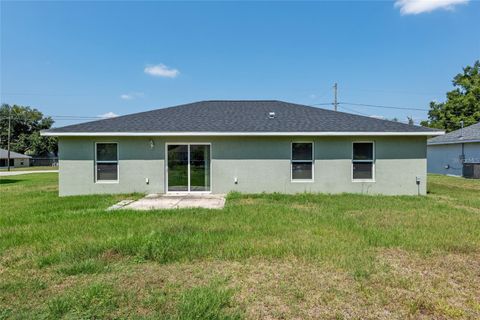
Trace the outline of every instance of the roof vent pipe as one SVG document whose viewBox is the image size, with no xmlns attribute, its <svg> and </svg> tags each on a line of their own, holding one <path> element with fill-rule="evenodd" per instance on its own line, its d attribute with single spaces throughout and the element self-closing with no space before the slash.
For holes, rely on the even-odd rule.
<svg viewBox="0 0 480 320">
<path fill-rule="evenodd" d="M 460 139 L 463 139 L 464 135 L 464 121 L 462 121 L 464 120 L 460 121 L 461 126 L 461 130 Z"/>
<path fill-rule="evenodd" d="M 270 119 L 274 119 L 276 115 L 275 112 L 269 112 L 268 117 Z"/>
</svg>

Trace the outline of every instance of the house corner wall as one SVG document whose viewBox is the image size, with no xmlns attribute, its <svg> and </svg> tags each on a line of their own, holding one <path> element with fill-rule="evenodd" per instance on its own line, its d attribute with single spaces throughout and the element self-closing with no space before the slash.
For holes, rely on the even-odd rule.
<svg viewBox="0 0 480 320">
<path fill-rule="evenodd" d="M 93 137 L 60 137 L 59 142 L 59 194 L 62 196 L 88 194 L 138 193 L 164 193 L 164 149 L 160 146 L 151 147 L 149 138 Z M 117 183 L 104 183 L 95 181 L 95 142 L 118 142 L 118 151 L 119 179 Z"/>
</svg>

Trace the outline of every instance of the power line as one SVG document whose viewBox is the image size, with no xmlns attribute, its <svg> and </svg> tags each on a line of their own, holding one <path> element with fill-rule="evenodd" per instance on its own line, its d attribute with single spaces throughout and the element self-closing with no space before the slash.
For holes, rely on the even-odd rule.
<svg viewBox="0 0 480 320">
<path fill-rule="evenodd" d="M 7 93 L 3 92 L 2 95 L 3 96 L 97 96 L 99 95 L 81 94 L 77 94 L 59 93 L 60 94 L 54 93 L 24 93 L 20 92 L 14 93 Z"/>
<path fill-rule="evenodd" d="M 311 104 L 312 106 L 327 105 L 333 105 L 333 103 L 331 102 L 327 102 L 329 103 L 319 103 Z"/>
<path fill-rule="evenodd" d="M 360 106 L 378 108 L 392 109 L 401 110 L 406 110 L 425 111 L 430 111 L 427 109 L 416 108 L 408 107 L 398 107 L 394 106 L 376 105 L 358 103 L 342 102 L 338 102 L 338 105 L 343 105 Z M 332 102 L 328 103 L 318 103 L 312 104 L 312 106 L 327 105 L 335 105 L 333 104 L 335 103 Z"/>
<path fill-rule="evenodd" d="M 95 116 L 76 116 L 50 115 L 44 115 L 44 117 L 47 117 L 58 120 L 81 120 L 98 119 L 102 119 L 105 117 Z M 12 115 L 11 119 L 12 118 L 14 118 L 22 120 L 28 120 L 27 116 L 25 115 Z M 0 116 L 0 118 L 4 119 L 9 118 L 4 116 Z"/>
<path fill-rule="evenodd" d="M 339 102 L 339 104 L 343 104 L 355 106 L 361 106 L 377 108 L 393 109 L 402 110 L 409 110 L 424 111 L 428 111 L 430 110 L 421 108 L 403 107 L 388 106 L 380 105 L 376 105 L 357 103 L 343 102 Z"/>
<path fill-rule="evenodd" d="M 365 113 L 359 112 L 355 110 L 347 108 L 344 106 L 339 107 L 350 112 L 352 112 L 356 114 L 373 118 L 377 118 L 376 117 Z M 410 122 L 407 120 L 399 120 L 397 117 L 388 119 L 386 118 L 380 120 L 384 120 L 395 121 L 397 122 L 404 123 L 408 124 Z M 426 119 L 414 118 L 412 118 L 414 121 L 419 123 L 422 121 L 426 121 Z M 397 120 L 392 120 L 392 119 L 396 119 Z"/>
<path fill-rule="evenodd" d="M 350 109 L 344 106 L 340 106 L 340 108 L 350 112 L 352 112 L 359 115 L 371 117 L 372 116 L 365 113 L 360 112 L 355 110 Z"/>
<path fill-rule="evenodd" d="M 416 91 L 400 90 L 391 90 L 371 89 L 367 89 L 357 88 L 347 87 L 343 89 L 345 89 L 349 91 L 372 92 L 385 93 L 393 93 L 406 94 L 430 96 L 433 95 L 443 95 L 446 93 L 444 92 L 435 92 L 437 93 L 431 92 L 420 92 Z"/>
</svg>

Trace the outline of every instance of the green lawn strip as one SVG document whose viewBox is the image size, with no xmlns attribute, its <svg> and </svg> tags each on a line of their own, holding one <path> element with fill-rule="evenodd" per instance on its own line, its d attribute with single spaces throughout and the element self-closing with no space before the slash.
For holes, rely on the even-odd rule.
<svg viewBox="0 0 480 320">
<path fill-rule="evenodd" d="M 20 167 L 10 168 L 10 171 L 37 171 L 54 170 L 58 170 L 58 166 L 33 166 L 29 167 Z M 8 169 L 6 168 L 2 168 L 1 167 L 0 172 L 4 171 L 8 171 Z"/>
</svg>

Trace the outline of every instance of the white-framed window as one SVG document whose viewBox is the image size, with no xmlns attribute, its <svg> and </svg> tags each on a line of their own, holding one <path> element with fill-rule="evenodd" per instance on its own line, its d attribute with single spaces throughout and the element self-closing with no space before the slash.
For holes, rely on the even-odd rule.
<svg viewBox="0 0 480 320">
<path fill-rule="evenodd" d="M 292 142 L 291 147 L 291 180 L 294 182 L 312 182 L 314 179 L 314 146 L 313 142 Z"/>
<path fill-rule="evenodd" d="M 95 182 L 118 182 L 119 171 L 118 160 L 118 143 L 114 142 L 96 142 L 95 145 Z"/>
<path fill-rule="evenodd" d="M 357 142 L 352 142 L 352 181 L 366 182 L 373 182 L 375 179 L 375 149 L 374 142 L 370 141 L 361 141 Z"/>
</svg>

